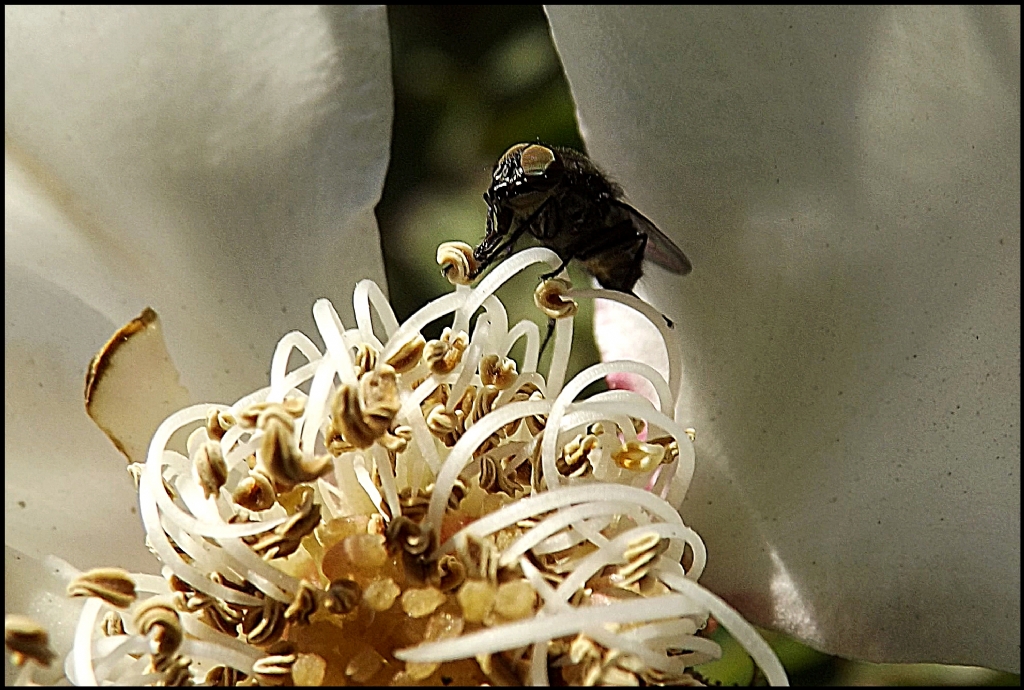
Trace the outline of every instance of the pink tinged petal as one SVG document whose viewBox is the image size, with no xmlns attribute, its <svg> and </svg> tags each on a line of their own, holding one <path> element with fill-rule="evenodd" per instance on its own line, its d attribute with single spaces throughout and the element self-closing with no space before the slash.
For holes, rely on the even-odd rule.
<svg viewBox="0 0 1024 690">
<path fill-rule="evenodd" d="M 1020 672 L 1020 480 L 1020 211 L 1019 8 L 696 9 L 558 7 L 547 12 L 574 93 L 589 150 L 621 182 L 638 208 L 658 223 L 694 261 L 693 274 L 677 279 L 652 268 L 646 280 L 653 302 L 675 319 L 683 339 L 687 370 L 681 420 L 697 429 L 698 466 L 683 514 L 705 536 L 711 554 L 705 582 L 754 620 L 796 635 L 825 651 L 877 661 L 938 661 L 984 665 Z M 636 338 L 620 322 L 610 341 Z"/>
<path fill-rule="evenodd" d="M 62 8 L 6 7 L 5 16 L 5 543 L 37 558 L 53 552 L 81 567 L 108 565 L 151 571 L 157 566 L 144 547 L 134 491 L 123 459 L 84 413 L 82 397 L 86 366 L 110 335 L 149 304 L 160 313 L 170 353 L 195 401 L 230 401 L 264 383 L 269 353 L 285 331 L 312 327 L 308 307 L 314 298 L 348 290 L 360 278 L 384 278 L 373 211 L 384 180 L 390 135 L 391 105 L 389 50 L 385 13 L 382 8 Z M 352 321 L 350 307 L 339 302 L 342 317 Z"/>
<path fill-rule="evenodd" d="M 603 361 L 626 360 L 639 360 L 651 365 L 668 380 L 668 358 L 664 343 L 656 327 L 636 311 L 615 301 L 601 299 L 595 302 L 594 313 L 594 325 L 595 337 Z M 609 388 L 630 390 L 640 393 L 657 405 L 658 399 L 653 385 L 643 377 L 625 372 L 616 372 L 605 377 Z"/>
</svg>

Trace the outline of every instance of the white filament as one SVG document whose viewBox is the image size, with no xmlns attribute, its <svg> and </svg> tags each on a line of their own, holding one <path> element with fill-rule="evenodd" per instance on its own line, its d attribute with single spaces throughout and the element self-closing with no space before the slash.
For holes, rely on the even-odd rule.
<svg viewBox="0 0 1024 690">
<path fill-rule="evenodd" d="M 394 657 L 407 662 L 441 662 L 473 657 L 478 654 L 494 653 L 579 633 L 588 627 L 613 623 L 635 623 L 670 618 L 691 613 L 696 608 L 690 599 L 677 593 L 599 606 L 576 607 L 566 612 L 542 616 L 525 621 L 503 625 L 440 641 L 424 643 L 415 647 L 396 651 Z"/>
</svg>

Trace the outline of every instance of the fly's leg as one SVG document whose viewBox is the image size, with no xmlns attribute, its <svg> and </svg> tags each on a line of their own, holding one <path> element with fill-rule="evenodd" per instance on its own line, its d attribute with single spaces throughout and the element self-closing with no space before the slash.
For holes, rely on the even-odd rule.
<svg viewBox="0 0 1024 690">
<path fill-rule="evenodd" d="M 551 279 L 560 274 L 575 257 L 574 255 L 571 255 L 566 258 L 559 257 L 563 260 L 557 269 L 541 275 L 541 280 L 544 281 Z"/>
<path fill-rule="evenodd" d="M 487 245 L 481 244 L 474 251 L 474 257 L 477 262 L 477 270 L 474 276 L 478 275 L 493 263 L 497 259 L 505 259 L 513 249 L 515 244 L 525 231 L 527 226 L 520 226 L 513 232 L 509 238 L 492 249 L 486 249 L 481 253 L 480 248 Z"/>
<path fill-rule="evenodd" d="M 670 329 L 674 329 L 674 321 L 665 314 L 661 312 L 661 315 L 664 320 L 666 324 Z M 642 301 L 645 301 L 641 298 L 631 289 L 626 293 L 633 296 Z"/>
<path fill-rule="evenodd" d="M 487 232 L 483 242 L 474 250 L 474 257 L 478 264 L 476 275 L 478 275 L 497 259 L 504 259 L 512 252 L 515 244 L 519 239 L 532 225 L 549 202 L 549 198 L 543 202 L 527 219 L 518 225 L 508 238 L 493 248 L 487 248 L 487 238 L 491 236 L 497 223 L 495 219 L 497 211 L 492 210 L 488 217 Z"/>
<path fill-rule="evenodd" d="M 555 328 L 555 319 L 549 318 L 547 324 L 547 330 L 538 355 L 538 361 L 545 351 L 546 347 L 551 339 Z"/>
</svg>

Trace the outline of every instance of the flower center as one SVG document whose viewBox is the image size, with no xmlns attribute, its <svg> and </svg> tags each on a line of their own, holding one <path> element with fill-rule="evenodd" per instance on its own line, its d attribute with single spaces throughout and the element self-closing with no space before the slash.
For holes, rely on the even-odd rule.
<svg viewBox="0 0 1024 690">
<path fill-rule="evenodd" d="M 468 246 L 443 245 L 437 259 L 456 288 L 399 324 L 377 285 L 363 280 L 354 291 L 356 326 L 345 327 L 330 302 L 320 299 L 312 309 L 325 350 L 298 331 L 284 336 L 273 355 L 269 385 L 230 405 L 197 405 L 172 414 L 156 431 L 145 466 L 135 468 L 148 544 L 164 565 L 164 579 L 154 578 L 106 572 L 81 575 L 73 592 L 89 598 L 72 654 L 74 682 L 206 682 L 230 685 L 252 677 L 262 684 L 678 683 L 694 681 L 693 666 L 717 657 L 718 646 L 700 635 L 710 614 L 732 610 L 697 584 L 707 558 L 703 543 L 665 496 L 684 496 L 694 469 L 693 433 L 672 417 L 680 385 L 678 346 L 660 314 L 630 295 L 606 291 L 575 291 L 567 280 L 553 279 L 537 291 L 538 306 L 557 321 L 551 367 L 538 372 L 539 328 L 529 320 L 512 325 L 494 290 L 533 262 L 559 266 L 558 256 L 542 247 L 521 252 L 501 263 L 473 288 L 466 285 L 475 265 Z M 673 370 L 667 381 L 650 367 L 632 362 L 598 363 L 564 384 L 577 298 L 614 298 L 647 314 L 666 336 Z M 658 406 L 630 390 L 577 398 L 590 383 L 617 371 L 649 378 L 660 398 Z M 425 341 L 423 327 L 441 319 L 451 320 L 439 339 Z M 755 649 L 770 680 L 779 680 L 778 661 Z M 755 634 L 738 616 L 727 617 L 741 641 Z M 518 362 L 509 353 L 523 339 L 526 353 Z"/>
</svg>

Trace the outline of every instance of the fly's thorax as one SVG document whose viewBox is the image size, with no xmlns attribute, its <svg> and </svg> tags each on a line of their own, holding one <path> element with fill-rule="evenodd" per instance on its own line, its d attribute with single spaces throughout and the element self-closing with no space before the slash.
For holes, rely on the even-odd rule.
<svg viewBox="0 0 1024 690">
<path fill-rule="evenodd" d="M 552 201 L 543 208 L 533 224 L 532 232 L 542 243 L 563 256 L 567 253 L 574 255 L 578 254 L 580 249 L 587 246 L 609 226 L 609 215 L 612 210 L 607 198 L 591 196 L 585 188 L 573 187 L 567 185 L 559 188 L 553 196 Z"/>
</svg>

